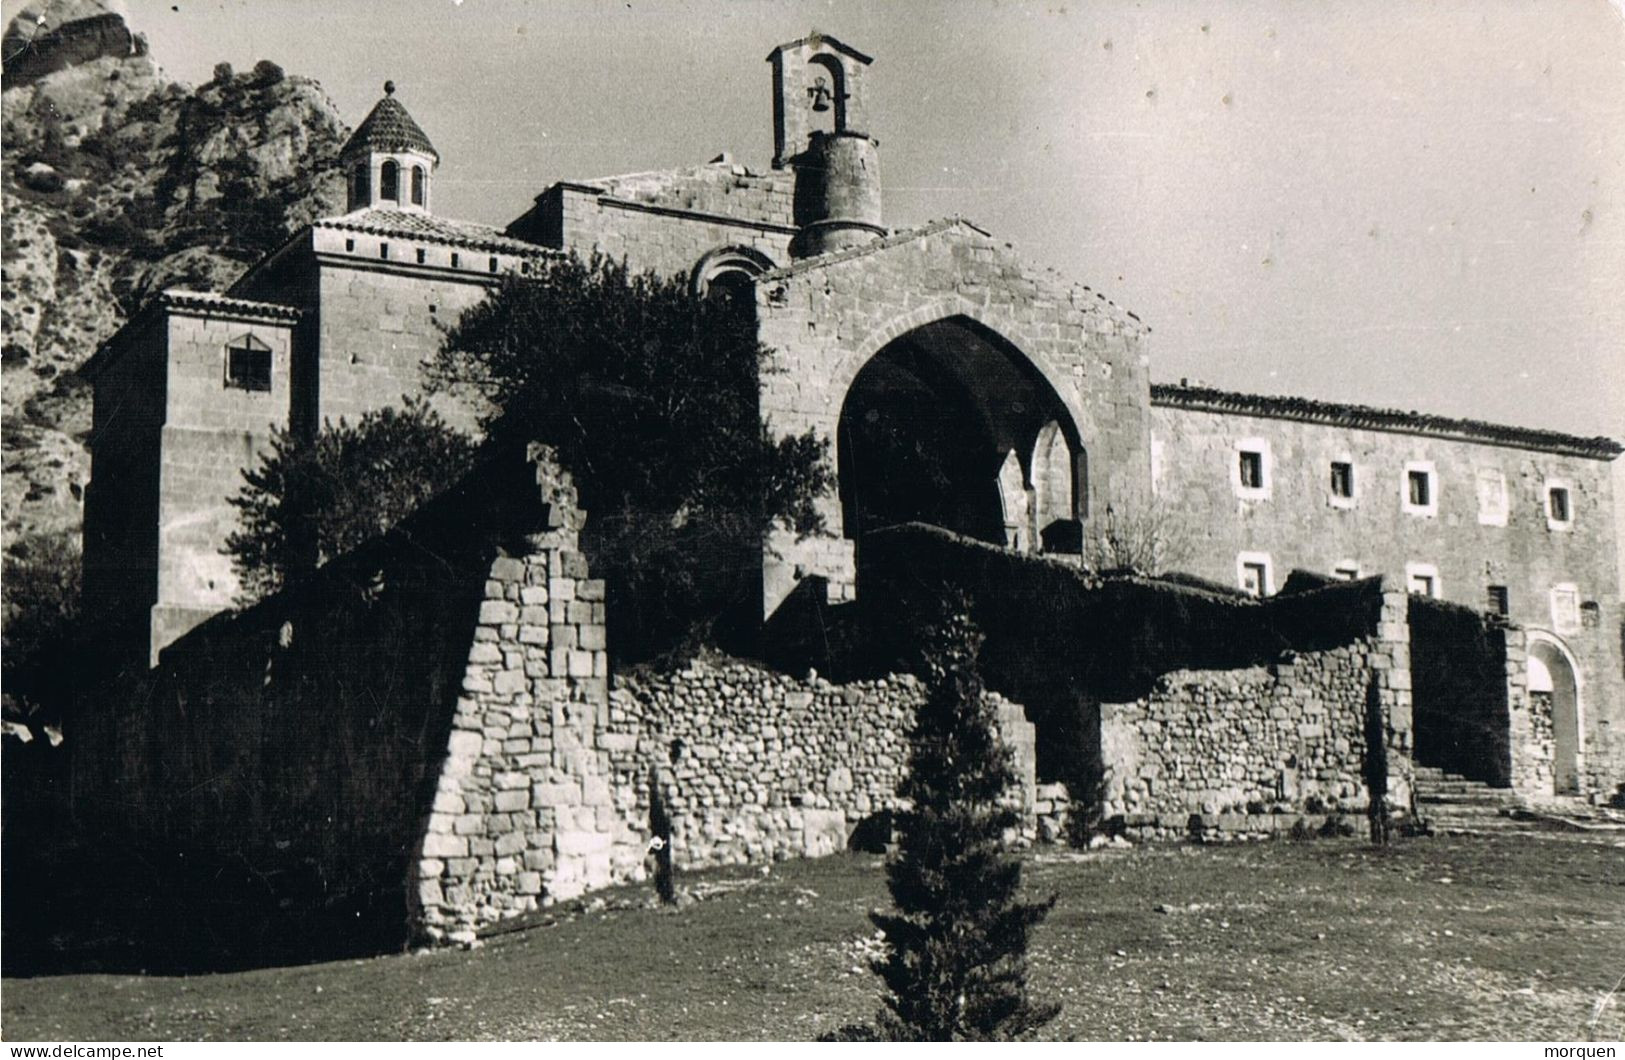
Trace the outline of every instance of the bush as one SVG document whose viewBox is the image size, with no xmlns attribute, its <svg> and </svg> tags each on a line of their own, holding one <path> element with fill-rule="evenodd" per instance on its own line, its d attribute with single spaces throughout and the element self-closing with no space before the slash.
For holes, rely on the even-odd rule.
<svg viewBox="0 0 1625 1060">
<path fill-rule="evenodd" d="M 611 642 L 622 659 L 640 659 L 717 640 L 725 616 L 753 611 L 760 600 L 759 564 L 764 538 L 775 523 L 805 536 L 824 529 L 814 501 L 834 484 L 825 443 L 811 432 L 781 441 L 766 433 L 758 409 L 758 370 L 767 351 L 757 340 L 753 306 L 735 300 L 695 298 L 684 279 L 639 275 L 599 255 L 587 262 L 573 256 L 544 264 L 533 277 L 511 277 L 453 328 L 431 369 L 432 386 L 481 400 L 487 411 L 482 422 L 495 443 L 540 440 L 554 446 L 574 478 L 588 519 L 582 543 L 595 568 L 609 583 Z"/>
<path fill-rule="evenodd" d="M 252 73 L 252 79 L 255 84 L 262 86 L 268 86 L 277 84 L 285 80 L 285 72 L 281 66 L 269 60 L 260 60 L 254 67 Z"/>
<path fill-rule="evenodd" d="M 3 563 L 3 633 L 0 637 L 0 669 L 8 712 L 57 716 L 66 705 L 74 675 L 81 671 L 77 652 L 83 642 L 81 605 L 82 567 L 79 535 L 73 531 L 31 533 L 17 541 Z"/>
<path fill-rule="evenodd" d="M 273 592 L 330 559 L 386 531 L 469 469 L 475 452 L 472 441 L 446 424 L 425 402 L 405 397 L 401 407 L 366 413 L 353 427 L 344 420 L 326 427 L 312 440 L 280 427 L 272 436 L 271 449 L 258 466 L 244 472 L 245 488 L 229 502 L 240 511 L 240 529 L 228 537 L 225 551 L 231 556 L 242 585 L 240 603 L 247 604 Z"/>
</svg>

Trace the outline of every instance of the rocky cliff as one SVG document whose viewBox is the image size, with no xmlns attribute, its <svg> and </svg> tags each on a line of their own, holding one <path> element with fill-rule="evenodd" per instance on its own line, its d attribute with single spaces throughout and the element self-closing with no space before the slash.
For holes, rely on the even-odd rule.
<svg viewBox="0 0 1625 1060">
<path fill-rule="evenodd" d="M 88 477 L 89 390 L 76 370 L 145 298 L 165 286 L 221 287 L 306 221 L 343 210 L 343 183 L 335 159 L 349 131 L 318 84 L 263 61 L 244 74 L 221 65 L 209 83 L 195 89 L 166 78 L 114 4 L 100 0 L 43 1 L 21 11 L 4 33 L 0 191 L 3 196 L 3 308 L 0 312 L 0 403 L 3 407 L 3 476 L 0 493 L 6 548 L 31 531 L 77 528 L 83 485 Z"/>
</svg>

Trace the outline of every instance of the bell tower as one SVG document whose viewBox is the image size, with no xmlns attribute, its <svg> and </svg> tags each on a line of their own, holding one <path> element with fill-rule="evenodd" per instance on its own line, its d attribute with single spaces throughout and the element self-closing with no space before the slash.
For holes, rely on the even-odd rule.
<svg viewBox="0 0 1625 1060">
<path fill-rule="evenodd" d="M 801 231 L 791 249 L 793 257 L 809 257 L 847 249 L 883 235 L 877 141 L 867 132 L 869 122 L 864 91 L 864 72 L 873 59 L 831 37 L 815 34 L 777 47 L 768 57 L 774 71 L 774 167 L 795 169 L 794 213 Z"/>
<path fill-rule="evenodd" d="M 394 99 L 395 86 L 392 80 L 384 83 L 384 96 L 353 133 L 341 151 L 340 162 L 346 175 L 348 191 L 347 212 L 373 207 L 425 213 L 430 211 L 432 174 L 438 163 L 438 152 L 404 106 Z"/>
<path fill-rule="evenodd" d="M 866 134 L 868 125 L 862 77 L 872 58 L 831 37 L 815 34 L 776 47 L 767 59 L 773 65 L 774 151 L 772 166 L 782 169 L 807 148 L 814 131 Z"/>
</svg>

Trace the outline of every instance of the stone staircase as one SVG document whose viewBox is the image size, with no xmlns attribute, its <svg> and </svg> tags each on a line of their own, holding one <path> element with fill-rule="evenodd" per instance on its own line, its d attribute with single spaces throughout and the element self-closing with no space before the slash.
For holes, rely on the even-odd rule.
<svg viewBox="0 0 1625 1060">
<path fill-rule="evenodd" d="M 1529 822 L 1517 820 L 1507 814 L 1519 807 L 1519 799 L 1510 789 L 1497 788 L 1431 767 L 1418 765 L 1414 769 L 1414 787 L 1417 814 L 1438 834 L 1525 833 L 1533 830 Z"/>
</svg>

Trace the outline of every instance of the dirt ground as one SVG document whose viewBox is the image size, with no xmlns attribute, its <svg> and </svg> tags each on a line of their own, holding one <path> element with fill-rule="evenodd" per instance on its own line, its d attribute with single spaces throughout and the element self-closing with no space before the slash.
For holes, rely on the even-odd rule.
<svg viewBox="0 0 1625 1060">
<path fill-rule="evenodd" d="M 1625 1032 L 1625 849 L 1615 843 L 1510 836 L 1403 840 L 1382 851 L 1349 839 L 1210 847 L 1174 845 L 1090 853 L 1040 852 L 1028 859 L 1032 893 L 1060 895 L 1031 953 L 1034 993 L 1065 1005 L 1044 1036 L 1065 1039 L 1454 1039 L 1621 1040 Z M 866 966 L 879 944 L 865 914 L 887 902 L 880 858 L 844 857 L 699 873 L 682 880 L 701 900 L 681 911 L 650 909 L 645 889 L 626 889 L 491 939 L 482 947 L 196 977 L 81 975 L 5 980 L 0 1010 L 6 1040 L 607 1039 L 806 1039 L 874 1013 L 878 981 Z"/>
</svg>

